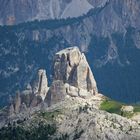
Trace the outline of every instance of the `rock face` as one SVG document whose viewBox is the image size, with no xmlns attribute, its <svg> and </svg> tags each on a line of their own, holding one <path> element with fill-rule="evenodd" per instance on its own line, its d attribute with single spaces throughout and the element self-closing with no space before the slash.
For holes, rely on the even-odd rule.
<svg viewBox="0 0 140 140">
<path fill-rule="evenodd" d="M 66 95 L 66 91 L 63 81 L 59 80 L 55 80 L 55 82 L 54 80 L 48 92 L 48 94 L 46 98 L 46 99 L 48 106 L 53 105 L 51 104 L 55 104 L 62 101 L 62 99 L 63 101 Z"/>
<path fill-rule="evenodd" d="M 23 91 L 21 93 L 22 102 L 26 104 L 28 108 L 30 106 L 33 94 L 32 88 L 30 84 L 28 84 L 26 89 Z"/>
<path fill-rule="evenodd" d="M 81 53 L 77 47 L 72 47 L 63 50 L 57 53 L 56 54 L 54 60 L 54 77 L 53 82 L 48 92 L 48 94 L 46 98 L 48 105 L 50 105 L 61 101 L 68 95 L 72 97 L 77 97 L 88 98 L 97 94 L 98 92 L 95 79 L 85 57 L 85 55 Z"/>
<path fill-rule="evenodd" d="M 26 89 L 27 90 L 22 91 L 21 97 L 22 99 L 22 103 L 25 104 L 23 107 L 23 108 L 27 108 L 24 106 L 26 105 L 28 107 L 35 107 L 42 102 L 45 98 L 47 94 L 49 88 L 48 86 L 48 82 L 46 74 L 46 71 L 44 69 L 40 69 L 35 77 L 31 83 L 31 86 L 29 83 L 28 85 Z"/>
<path fill-rule="evenodd" d="M 8 116 L 13 116 L 15 112 L 14 106 L 15 105 L 11 104 L 8 109 Z"/>
<path fill-rule="evenodd" d="M 72 86 L 77 87 L 75 88 L 82 89 L 87 90 L 87 91 L 92 93 L 94 95 L 98 92 L 96 84 L 96 82 L 93 75 L 91 70 L 87 62 L 85 55 L 81 53 L 77 47 L 71 47 L 73 48 L 68 48 L 61 51 L 57 53 L 56 53 L 54 65 L 54 80 L 61 80 L 65 83 L 67 83 Z"/>
<path fill-rule="evenodd" d="M 26 108 L 30 108 L 38 106 L 45 98 L 47 94 L 49 87 L 48 88 L 48 83 L 46 73 L 46 71 L 42 69 L 40 69 L 37 74 L 32 83 L 32 87 L 29 83 L 26 88 L 26 89 L 21 92 L 22 93 L 18 92 L 16 95 L 14 101 L 13 101 L 11 97 L 10 100 L 10 104 L 8 108 L 9 117 L 10 116 L 14 115 L 12 114 L 17 114 L 21 112 L 24 112 L 28 109 Z"/>
<path fill-rule="evenodd" d="M 125 102 L 134 102 L 140 100 L 139 92 L 140 88 L 139 84 L 140 80 L 139 78 L 135 79 L 134 77 L 138 77 L 139 73 L 139 58 L 140 54 L 138 48 L 140 48 L 140 36 L 139 32 L 140 26 L 140 18 L 138 18 L 140 14 L 140 2 L 139 0 L 87 0 L 94 7 L 100 7 L 99 12 L 91 14 L 90 16 L 87 16 L 82 20 L 77 19 L 72 25 L 71 20 L 66 20 L 68 26 L 64 26 L 65 20 L 59 27 L 59 21 L 55 21 L 55 27 L 51 29 L 47 28 L 50 23 L 43 27 L 44 21 L 37 23 L 37 27 L 33 27 L 36 23 L 29 23 L 21 25 L 15 27 L 16 30 L 11 29 L 11 27 L 1 28 L 0 33 L 2 37 L 1 39 L 0 55 L 2 60 L 1 63 L 1 70 L 0 75 L 1 79 L 0 86 L 1 93 L 0 93 L 2 100 L 1 105 L 5 104 L 4 99 L 2 97 L 6 93 L 14 93 L 17 85 L 23 89 L 28 82 L 32 79 L 32 75 L 41 67 L 51 66 L 49 65 L 52 60 L 52 56 L 58 51 L 70 45 L 73 46 L 78 45 L 83 52 L 86 52 L 92 69 L 95 73 L 101 91 L 111 98 Z M 13 13 L 9 9 L 13 9 L 13 5 L 16 5 L 14 14 L 16 14 L 16 20 L 21 22 L 30 20 L 30 14 L 34 16 L 35 10 L 36 7 L 45 6 L 50 0 L 42 0 L 45 3 L 41 3 L 41 0 L 37 0 L 36 1 L 30 0 L 26 3 L 27 0 L 22 1 L 16 0 L 0 0 L 0 18 L 3 18 L 1 22 L 6 25 L 6 20 L 9 15 Z M 55 8 L 59 0 L 51 0 L 54 6 L 55 11 L 58 15 L 57 9 L 63 10 L 66 6 L 66 2 L 71 2 L 71 0 L 61 0 L 63 3 L 60 9 Z M 111 79 L 116 83 L 114 87 L 112 83 L 107 80 Z M 39 8 L 41 13 L 47 10 L 43 8 Z M 121 73 L 129 73 L 128 76 L 119 74 Z M 10 55 L 10 59 L 7 59 L 7 55 Z M 126 66 L 126 69 L 122 69 L 122 66 Z M 52 74 L 47 71 L 48 76 Z M 37 57 L 32 57 L 32 53 Z M 40 1 L 40 4 L 35 4 L 39 1 Z M 108 1 L 109 1 L 109 4 L 104 4 Z M 9 6 L 8 3 L 14 3 Z M 23 2 L 24 6 L 19 3 Z M 21 7 L 25 8 L 25 12 Z M 18 53 L 14 53 L 16 49 Z M 131 71 L 135 68 L 135 72 Z M 121 85 L 125 85 L 126 89 Z M 121 89 L 119 93 L 117 89 Z M 134 53 L 132 53 L 131 47 Z M 117 69 L 113 68 L 117 66 Z M 27 42 L 28 39 L 30 43 Z M 43 14 L 39 14 L 43 16 Z M 127 82 L 125 82 L 127 78 Z"/>
<path fill-rule="evenodd" d="M 32 128 L 41 122 L 45 124 L 45 123 L 50 121 L 50 118 L 44 118 L 44 114 L 43 116 L 40 109 L 42 107 L 37 105 L 40 104 L 44 101 L 47 102 L 48 106 L 58 103 L 56 106 L 46 108 L 47 113 L 51 113 L 53 117 L 51 117 L 52 121 L 55 120 L 54 122 L 57 127 L 57 133 L 54 137 L 61 134 L 65 135 L 69 137 L 69 139 L 74 139 L 85 140 L 96 140 L 100 139 L 109 140 L 139 140 L 140 136 L 140 125 L 135 121 L 122 117 L 118 115 L 108 113 L 104 111 L 99 110 L 100 105 L 104 100 L 102 95 L 98 93 L 96 82 L 84 54 L 82 54 L 76 46 L 71 48 L 65 49 L 57 53 L 56 54 L 54 60 L 54 79 L 49 89 L 45 70 L 39 70 L 35 79 L 32 86 L 28 85 L 26 89 L 22 92 L 22 96 L 18 92 L 12 105 L 11 103 L 8 112 L 11 117 L 5 118 L 0 114 L 0 125 L 3 121 L 7 122 L 8 119 L 13 122 L 18 120 L 22 122 L 18 125 L 24 126 L 30 128 L 29 126 L 32 125 Z M 121 111 L 132 112 L 134 107 L 129 106 L 124 106 Z M 32 109 L 32 107 L 36 107 L 30 112 L 28 109 L 28 105 Z M 39 111 L 35 116 L 35 112 L 36 112 L 39 107 Z M 27 112 L 27 114 L 23 115 L 22 116 L 22 112 Z M 78 98 L 69 98 L 71 97 L 80 97 Z M 18 114 L 17 117 L 13 115 Z M 12 101 L 11 97 L 9 101 Z M 45 114 L 45 108 L 43 112 Z M 88 96 L 89 98 L 85 100 Z"/>
<path fill-rule="evenodd" d="M 123 114 L 124 113 L 133 113 L 134 111 L 134 107 L 132 106 L 122 106 L 121 110 Z"/>
<path fill-rule="evenodd" d="M 47 94 L 49 88 L 48 86 L 48 82 L 46 74 L 46 71 L 43 69 L 39 69 L 41 70 L 38 70 L 37 74 L 33 80 L 31 82 L 31 86 L 29 83 L 28 85 L 26 89 L 27 90 L 22 91 L 21 96 L 22 100 L 22 104 L 23 103 L 28 107 L 35 107 L 42 102 L 45 98 Z M 25 106 L 24 108 L 26 108 Z"/>
<path fill-rule="evenodd" d="M 19 91 L 16 95 L 14 103 L 15 113 L 19 113 L 21 104 L 21 99 Z"/>
<path fill-rule="evenodd" d="M 33 83 L 33 87 L 32 85 L 33 89 L 33 93 L 39 96 L 41 96 L 41 97 L 44 101 L 44 97 L 45 98 L 48 91 L 48 81 L 46 75 L 46 71 L 41 69 L 38 71 L 38 72 L 36 77 Z"/>
</svg>

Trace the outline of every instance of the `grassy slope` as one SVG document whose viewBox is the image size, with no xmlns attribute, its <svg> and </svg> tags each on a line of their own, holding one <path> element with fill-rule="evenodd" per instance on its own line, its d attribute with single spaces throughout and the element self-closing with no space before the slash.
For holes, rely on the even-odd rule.
<svg viewBox="0 0 140 140">
<path fill-rule="evenodd" d="M 106 98 L 101 104 L 100 109 L 103 110 L 108 111 L 106 112 L 118 114 L 128 118 L 132 117 L 134 114 L 140 112 L 140 105 L 132 105 L 134 108 L 134 113 L 132 114 L 133 113 L 128 113 L 122 114 L 121 110 L 122 106 L 127 105 L 127 104 L 122 103 L 115 101 L 112 100 L 108 98 Z"/>
</svg>

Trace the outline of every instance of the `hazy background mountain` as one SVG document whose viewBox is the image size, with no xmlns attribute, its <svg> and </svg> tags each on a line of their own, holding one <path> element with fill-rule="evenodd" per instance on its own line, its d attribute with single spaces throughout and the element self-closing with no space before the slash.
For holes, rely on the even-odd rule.
<svg viewBox="0 0 140 140">
<path fill-rule="evenodd" d="M 89 10 L 93 8 L 93 6 L 86 0 L 35 0 L 37 1 L 31 0 L 20 0 L 22 1 L 14 0 L 1 0 L 0 3 L 0 21 L 2 25 L 4 24 L 11 25 L 19 23 L 28 21 L 32 21 L 36 19 L 38 20 L 47 19 L 57 19 L 71 17 L 77 17 L 87 13 Z"/>
<path fill-rule="evenodd" d="M 140 54 L 140 19 L 138 18 L 140 14 L 140 1 L 138 0 L 75 0 L 76 2 L 69 0 L 38 0 L 34 1 L 24 0 L 20 1 L 14 0 L 0 0 L 0 21 L 2 25 L 7 24 L 11 24 L 23 23 L 22 24 L 11 26 L 1 26 L 0 29 L 0 89 L 1 100 L 3 97 L 1 104 L 4 104 L 8 94 L 14 94 L 16 90 L 25 88 L 39 68 L 45 68 L 51 82 L 51 68 L 53 61 L 52 59 L 55 52 L 64 48 L 71 46 L 79 46 L 81 51 L 86 53 L 87 57 L 95 76 L 98 85 L 99 91 L 112 98 L 120 101 L 129 102 L 127 103 L 140 101 L 139 92 L 140 94 L 140 60 L 139 62 Z M 77 10 L 76 17 L 72 18 L 77 4 L 80 4 Z M 72 9 L 72 12 L 69 12 L 68 8 Z M 34 20 L 36 19 L 41 20 L 41 21 Z"/>
</svg>

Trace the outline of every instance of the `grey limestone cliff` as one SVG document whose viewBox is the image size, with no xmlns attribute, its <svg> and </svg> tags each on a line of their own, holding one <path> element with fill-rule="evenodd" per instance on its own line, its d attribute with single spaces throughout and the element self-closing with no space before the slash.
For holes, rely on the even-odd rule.
<svg viewBox="0 0 140 140">
<path fill-rule="evenodd" d="M 54 65 L 54 80 L 61 80 L 65 82 L 63 83 L 67 83 L 72 86 L 76 87 L 80 89 L 84 89 L 91 92 L 95 95 L 97 91 L 96 81 L 95 80 L 91 70 L 86 59 L 85 55 L 79 51 L 78 47 L 71 47 L 73 48 L 68 48 L 57 53 L 56 53 Z"/>
<path fill-rule="evenodd" d="M 65 95 L 75 96 L 79 96 L 83 98 L 90 97 L 96 95 L 98 92 L 96 82 L 93 75 L 91 70 L 86 59 L 85 55 L 79 51 L 78 47 L 72 47 L 63 50 L 57 53 L 56 54 L 54 60 L 54 77 L 52 85 L 50 87 L 47 98 L 49 98 L 49 101 L 55 102 L 63 99 Z"/>
</svg>

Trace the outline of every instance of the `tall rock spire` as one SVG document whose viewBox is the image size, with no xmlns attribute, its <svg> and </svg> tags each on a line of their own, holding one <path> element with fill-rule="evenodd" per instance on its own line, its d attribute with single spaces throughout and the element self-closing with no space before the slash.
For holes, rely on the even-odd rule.
<svg viewBox="0 0 140 140">
<path fill-rule="evenodd" d="M 77 47 L 72 47 L 63 50 L 57 53 L 56 54 L 54 60 L 54 77 L 53 82 L 48 92 L 46 99 L 49 105 L 59 102 L 65 98 L 67 94 L 68 95 L 74 97 L 78 97 L 87 98 L 96 95 L 98 92 L 97 86 L 92 72 L 89 66 L 85 56 L 83 53 L 81 53 Z"/>
<path fill-rule="evenodd" d="M 93 74 L 91 70 L 84 54 L 80 52 L 78 48 L 76 47 L 71 47 L 73 48 L 68 48 L 57 53 L 56 53 L 54 65 L 54 80 L 61 80 L 65 83 L 67 83 L 72 86 L 77 87 L 77 88 L 87 90 L 88 92 L 92 92 L 93 96 L 94 95 L 98 92 L 96 82 L 94 78 Z"/>
<path fill-rule="evenodd" d="M 15 113 L 19 113 L 20 112 L 21 100 L 20 93 L 21 92 L 17 91 L 14 103 Z"/>
<path fill-rule="evenodd" d="M 48 91 L 48 83 L 46 73 L 46 71 L 42 69 L 40 69 L 37 74 L 34 82 L 33 83 L 33 93 L 37 95 L 41 96 L 41 97 L 44 101 L 44 97 L 45 98 Z"/>
</svg>

